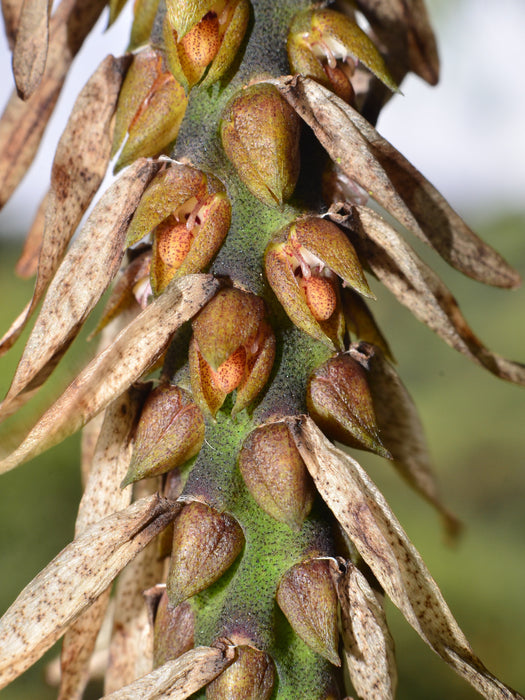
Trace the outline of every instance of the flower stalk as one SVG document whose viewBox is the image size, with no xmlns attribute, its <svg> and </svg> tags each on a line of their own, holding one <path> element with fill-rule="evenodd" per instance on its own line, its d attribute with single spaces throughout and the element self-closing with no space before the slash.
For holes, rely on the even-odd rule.
<svg viewBox="0 0 525 700">
<path fill-rule="evenodd" d="M 394 461 L 411 485 L 451 521 L 438 495 L 415 407 L 392 366 L 392 353 L 370 310 L 375 300 L 367 278 L 374 274 L 418 317 L 458 350 L 502 377 L 525 385 L 524 367 L 490 353 L 472 333 L 449 291 L 397 233 L 400 225 L 426 240 L 464 272 L 484 282 L 515 286 L 516 273 L 472 233 L 433 188 L 374 128 L 375 117 L 408 69 L 434 80 L 433 35 L 421 2 L 397 18 L 396 3 L 385 2 L 420 50 L 401 51 L 398 37 L 385 33 L 377 3 L 357 2 L 371 27 L 366 33 L 356 22 L 355 10 L 312 7 L 304 0 L 216 0 L 138 1 L 130 43 L 134 50 L 114 111 L 113 157 L 124 172 L 64 258 L 51 284 L 2 411 L 26 402 L 50 374 L 111 280 L 116 279 L 102 322 L 106 345 L 0 466 L 10 469 L 80 428 L 104 410 L 120 440 L 117 448 L 103 431 L 91 459 L 115 460 L 132 505 L 93 526 L 97 540 L 85 556 L 76 539 L 31 585 L 0 623 L 16 663 L 12 669 L 0 665 L 0 682 L 6 683 L 53 643 L 152 538 L 145 556 L 134 558 L 120 581 L 112 650 L 140 637 L 149 619 L 138 679 L 132 674 L 136 648 L 120 661 L 114 653 L 106 674 L 108 697 L 156 697 L 178 691 L 181 697 L 329 700 L 355 694 L 374 700 L 378 682 L 393 696 L 397 678 L 391 639 L 380 603 L 385 592 L 426 642 L 479 691 L 491 698 L 521 697 L 490 674 L 473 653 L 426 568 L 382 496 L 359 465 L 335 447 L 333 441 Z M 133 384 L 152 387 L 136 422 L 118 413 L 119 399 Z M 75 685 L 80 698 L 88 675 L 87 659 L 63 666 L 63 688 Z M 72 557 L 80 590 L 65 587 L 72 605 L 64 612 L 49 591 L 59 590 Z M 39 621 L 34 640 L 20 634 L 28 597 Z M 44 233 L 45 250 L 54 250 L 50 226 Z M 89 591 L 81 587 L 82 570 L 89 571 Z M 138 614 L 126 617 L 128 594 Z M 369 648 L 381 654 L 380 674 Z M 111 22 L 123 4 L 111 2 Z M 75 275 L 85 273 L 89 295 Z M 340 665 L 345 663 L 355 687 L 351 687 Z M 159 494 L 138 501 L 140 492 Z"/>
</svg>

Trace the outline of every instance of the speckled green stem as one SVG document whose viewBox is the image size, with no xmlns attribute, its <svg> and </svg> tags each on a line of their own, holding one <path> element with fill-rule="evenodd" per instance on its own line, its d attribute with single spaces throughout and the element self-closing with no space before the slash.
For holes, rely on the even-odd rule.
<svg viewBox="0 0 525 700">
<path fill-rule="evenodd" d="M 263 421 L 304 412 L 306 383 L 310 373 L 329 357 L 331 349 L 307 336 L 292 325 L 266 282 L 263 269 L 264 250 L 273 234 L 303 212 L 315 208 L 306 198 L 312 183 L 303 177 L 292 202 L 284 206 L 271 208 L 257 200 L 240 181 L 222 149 L 219 134 L 220 118 L 226 104 L 237 91 L 254 79 L 287 74 L 286 37 L 291 16 L 308 3 L 293 0 L 277 3 L 271 0 L 253 2 L 253 15 L 240 62 L 235 63 L 228 80 L 207 89 L 193 88 L 173 156 L 220 177 L 225 185 L 232 204 L 232 224 L 228 235 L 211 268 L 213 273 L 265 299 L 277 341 L 277 353 L 271 378 L 257 405 L 234 418 L 230 416 L 231 402 L 227 402 L 214 419 L 207 420 L 205 443 L 193 466 L 184 489 L 184 496 L 203 499 L 211 505 L 234 516 L 242 526 L 246 541 L 245 549 L 234 565 L 214 586 L 194 598 L 192 603 L 196 613 L 195 644 L 209 644 L 220 637 L 241 635 L 250 639 L 255 646 L 271 654 L 279 674 L 273 696 L 280 699 L 337 697 L 337 669 L 305 645 L 295 634 L 275 602 L 276 589 L 283 572 L 309 555 L 330 555 L 334 553 L 330 517 L 320 499 L 298 533 L 264 513 L 247 490 L 237 464 L 240 447 L 248 434 Z M 184 382 L 185 368 L 174 376 Z M 178 340 L 179 352 L 185 341 Z"/>
</svg>

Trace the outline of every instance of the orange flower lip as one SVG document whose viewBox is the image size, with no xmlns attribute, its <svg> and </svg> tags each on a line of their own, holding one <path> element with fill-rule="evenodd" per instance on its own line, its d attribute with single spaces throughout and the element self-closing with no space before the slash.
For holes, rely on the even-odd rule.
<svg viewBox="0 0 525 700">
<path fill-rule="evenodd" d="M 166 0 L 167 11 L 163 28 L 163 37 L 167 52 L 167 59 L 171 72 L 188 93 L 197 84 L 208 86 L 215 82 L 226 72 L 236 55 L 247 28 L 250 14 L 249 0 L 219 0 L 214 3 L 181 3 L 177 0 Z"/>
</svg>

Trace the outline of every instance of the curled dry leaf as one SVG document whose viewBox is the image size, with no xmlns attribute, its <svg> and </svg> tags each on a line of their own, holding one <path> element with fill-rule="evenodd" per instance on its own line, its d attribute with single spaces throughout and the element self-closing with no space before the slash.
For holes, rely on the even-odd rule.
<svg viewBox="0 0 525 700">
<path fill-rule="evenodd" d="M 413 229 L 412 233 L 436 250 L 442 258 L 459 271 L 466 275 L 483 283 L 504 288 L 514 288 L 520 285 L 520 278 L 517 272 L 504 260 L 502 256 L 473 232 L 436 189 L 396 148 L 380 135 L 368 121 L 354 109 L 346 105 L 337 105 L 343 107 L 346 115 L 354 124 L 366 139 L 372 153 L 380 164 L 420 226 Z"/>
<path fill-rule="evenodd" d="M 353 239 L 354 245 L 365 258 L 374 274 L 396 297 L 403 304 L 409 308 L 416 318 L 426 324 L 453 348 L 499 377 L 520 385 L 525 385 L 525 365 L 510 361 L 488 350 L 474 334 L 468 325 L 451 293 L 438 277 L 413 251 L 390 223 L 368 208 L 355 207 L 351 219 L 352 230 L 357 237 Z M 345 218 L 335 217 L 341 224 Z"/>
<path fill-rule="evenodd" d="M 78 333 L 87 317 L 111 282 L 119 267 L 124 253 L 124 242 L 127 226 L 142 193 L 158 167 L 154 162 L 139 159 L 114 183 L 97 204 L 60 266 L 49 288 L 6 397 L 0 407 L 0 412 L 8 409 L 10 402 L 28 387 L 33 390 L 44 382 Z"/>
<path fill-rule="evenodd" d="M 96 610 L 104 602 L 105 613 L 96 642 L 95 649 L 88 651 L 87 655 L 91 654 L 87 671 L 90 681 L 103 679 L 105 670 L 107 666 L 110 628 L 113 612 L 113 605 L 110 596 L 111 591 L 109 587 L 80 617 L 66 632 L 66 636 L 72 628 L 92 610 Z M 62 649 L 62 659 L 60 653 L 46 665 L 44 675 L 45 681 L 48 686 L 59 688 L 58 700 L 72 700 L 83 697 L 82 688 L 76 683 L 71 686 L 71 695 L 67 683 L 61 685 L 62 677 L 61 664 L 63 660 L 64 651 Z M 74 653 L 78 652 L 82 658 L 83 650 L 74 649 L 70 649 Z M 110 604 L 105 604 L 108 597 Z"/>
<path fill-rule="evenodd" d="M 104 59 L 78 96 L 66 126 L 57 147 L 52 167 L 50 189 L 45 199 L 45 215 L 37 280 L 30 311 L 35 308 L 53 276 L 78 225 L 98 189 L 106 171 L 109 160 L 113 133 L 113 119 L 119 92 L 129 61 L 129 57 L 115 58 L 111 55 Z M 37 248 L 39 218 L 38 214 L 28 235 L 23 258 Z M 4 350 L 5 337 L 0 346 Z M 26 253 L 30 241 L 31 249 Z M 14 342 L 16 335 L 9 344 Z"/>
<path fill-rule="evenodd" d="M 503 287 L 519 286 L 519 275 L 498 253 L 480 239 L 465 223 L 431 184 L 355 110 L 331 92 L 311 79 L 296 76 L 273 81 L 283 95 L 312 129 L 332 159 L 350 179 L 356 181 L 374 200 L 406 229 L 430 245 L 450 264 L 465 274 L 485 283 Z"/>
<path fill-rule="evenodd" d="M 94 458 L 105 416 L 105 412 L 100 412 L 84 426 L 81 432 L 81 450 L 80 459 L 81 479 L 83 487 L 85 488 L 91 471 L 94 466 Z M 115 339 L 118 334 L 127 324 L 132 319 L 126 318 L 129 314 L 123 313 L 107 326 L 102 331 L 97 350 L 99 353 L 106 349 Z"/>
<path fill-rule="evenodd" d="M 365 192 L 400 221 L 409 231 L 419 226 L 392 184 L 381 165 L 370 151 L 367 140 L 340 105 L 347 105 L 330 91 L 311 79 L 300 76 L 295 76 L 272 81 L 279 89 L 284 97 L 311 128 L 331 158 L 350 179 L 358 183 Z"/>
<path fill-rule="evenodd" d="M 91 467 L 80 504 L 75 527 L 75 536 L 82 534 L 88 526 L 129 505 L 131 501 L 131 491 L 120 490 L 119 485 L 128 468 L 133 448 L 132 441 L 137 419 L 148 389 L 147 385 L 134 385 L 115 399 L 106 409 L 93 456 Z"/>
<path fill-rule="evenodd" d="M 33 303 L 34 308 L 52 278 L 77 227 L 100 185 L 107 169 L 111 148 L 113 128 L 113 119 L 119 92 L 129 61 L 129 57 L 114 58 L 110 55 L 104 59 L 78 96 L 64 131 L 57 146 L 51 172 L 51 180 L 45 216 L 45 225 Z"/>
<path fill-rule="evenodd" d="M 1 6 L 4 28 L 8 40 L 9 48 L 12 50 L 14 46 L 19 20 L 21 5 L 21 0 L 1 0 Z"/>
<path fill-rule="evenodd" d="M 220 285 L 212 276 L 201 274 L 187 276 L 170 284 L 163 294 L 154 300 L 135 320 L 130 323 L 104 351 L 97 355 L 39 420 L 18 448 L 8 457 L 0 462 L 0 474 L 39 454 L 74 433 L 89 421 L 127 388 L 141 377 L 147 369 L 162 356 L 175 330 L 188 320 L 211 298 Z"/>
<path fill-rule="evenodd" d="M 27 321 L 29 320 L 32 306 L 32 300 L 30 300 L 19 315 L 13 322 L 6 333 L 2 337 L 0 340 L 0 356 L 4 354 L 11 348 L 13 344 L 23 331 Z M 0 404 L 0 413 L 1 409 L 2 404 Z M 13 412 L 12 408 L 9 413 Z"/>
<path fill-rule="evenodd" d="M 50 282 L 81 219 L 103 179 L 109 160 L 112 138 L 112 119 L 128 59 L 108 56 L 102 63 L 83 89 L 78 97 L 67 125 L 57 147 L 52 169 L 50 189 L 45 199 L 44 232 L 39 231 L 39 216 L 35 217 L 19 266 L 24 258 L 29 258 L 28 263 L 34 268 L 34 257 L 39 254 L 38 275 L 31 304 L 25 309 L 0 341 L 0 352 L 6 352 L 15 342 Z"/>
<path fill-rule="evenodd" d="M 188 651 L 180 657 L 167 663 L 129 685 L 113 693 L 104 696 L 101 700 L 159 700 L 166 698 L 173 700 L 183 700 L 205 686 L 222 672 L 235 659 L 235 650 L 232 646 L 224 647 L 196 647 Z"/>
<path fill-rule="evenodd" d="M 522 696 L 495 678 L 474 654 L 465 636 L 458 625 L 417 550 L 413 546 L 382 495 L 359 464 L 349 456 L 334 447 L 308 417 L 289 422 L 299 450 L 321 495 L 387 594 L 426 643 L 481 694 L 494 700 L 523 700 Z"/>
<path fill-rule="evenodd" d="M 81 700 L 86 686 L 91 676 L 95 645 L 99 632 L 107 610 L 111 592 L 108 588 L 74 621 L 64 635 L 60 659 L 60 664 L 57 670 L 57 684 L 59 688 L 58 700 Z"/>
<path fill-rule="evenodd" d="M 442 517 L 446 531 L 452 537 L 459 533 L 460 524 L 453 514 L 449 512 L 442 502 L 427 445 L 422 424 L 414 402 L 394 367 L 388 362 L 380 349 L 366 342 L 350 348 L 350 354 L 367 367 L 367 383 L 371 392 L 374 409 L 382 441 L 393 457 L 393 464 L 407 483 L 436 508 Z"/>
<path fill-rule="evenodd" d="M 45 215 L 48 204 L 49 194 L 49 189 L 44 196 L 39 206 L 25 239 L 23 249 L 15 269 L 17 275 L 23 279 L 31 278 L 36 275 L 38 268 L 38 262 L 44 233 L 45 219 Z M 0 352 L 3 351 L 5 340 L 9 335 L 9 331 L 0 341 Z M 25 309 L 21 316 L 25 318 Z"/>
<path fill-rule="evenodd" d="M 373 590 L 364 575 L 350 561 L 342 562 L 342 570 L 333 561 L 331 569 L 341 608 L 341 619 L 344 654 L 352 683 L 359 697 L 368 700 L 394 700 L 397 683 L 397 671 L 393 641 L 387 623 L 381 595 Z"/>
<path fill-rule="evenodd" d="M 97 443 L 104 419 L 104 413 L 100 413 L 86 424 L 81 432 L 80 455 L 80 461 L 81 481 L 83 488 L 85 488 L 92 466 Z"/>
<path fill-rule="evenodd" d="M 128 506 L 131 501 L 131 490 L 123 491 L 119 489 L 119 480 L 127 470 L 131 456 L 132 447 L 131 442 L 132 433 L 143 396 L 139 390 L 132 388 L 115 400 L 106 410 L 102 427 L 93 458 L 93 462 L 80 505 L 76 522 L 75 535 L 79 536 L 92 524 Z M 62 647 L 60 689 L 59 700 L 73 700 L 81 698 L 90 673 L 90 661 L 98 634 L 103 621 L 109 600 L 109 590 L 107 590 L 70 626 L 65 635 Z"/>
<path fill-rule="evenodd" d="M 6 203 L 33 161 L 45 128 L 54 108 L 73 58 L 79 50 L 84 40 L 95 24 L 106 4 L 105 0 L 94 0 L 87 2 L 80 0 L 63 0 L 59 5 L 50 22 L 49 43 L 45 72 L 40 84 L 32 96 L 26 101 L 21 101 L 15 93 L 11 96 L 0 121 L 0 208 Z"/>
<path fill-rule="evenodd" d="M 33 93 L 38 86 L 44 73 L 48 49 L 49 31 L 49 23 L 52 0 L 24 0 L 21 8 L 13 53 L 13 71 L 18 94 L 21 99 L 27 100 Z"/>
<path fill-rule="evenodd" d="M 105 676 L 104 693 L 110 693 L 123 687 L 150 672 L 153 667 L 153 628 L 150 623 L 148 612 L 143 593 L 162 579 L 164 561 L 158 558 L 157 542 L 153 542 L 125 567 L 117 582 L 112 636 L 109 651 L 109 660 Z"/>
<path fill-rule="evenodd" d="M 0 637 L 3 645 L 0 663 L 0 688 L 5 686 L 29 667 L 60 638 L 67 628 L 111 583 L 124 566 L 144 548 L 175 516 L 178 507 L 173 503 L 156 495 L 136 502 L 127 508 L 93 525 L 70 544 L 45 567 L 22 592 L 0 620 Z"/>
</svg>

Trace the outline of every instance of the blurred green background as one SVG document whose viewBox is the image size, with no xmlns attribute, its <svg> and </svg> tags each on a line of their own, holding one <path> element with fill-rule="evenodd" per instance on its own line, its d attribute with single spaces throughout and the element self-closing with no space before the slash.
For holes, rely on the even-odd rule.
<svg viewBox="0 0 525 700">
<path fill-rule="evenodd" d="M 399 370 L 420 409 L 447 505 L 459 515 L 465 526 L 464 535 L 455 548 L 446 547 L 437 515 L 402 483 L 387 462 L 362 453 L 355 453 L 382 491 L 423 556 L 474 649 L 491 671 L 519 690 L 525 689 L 525 607 L 522 596 L 525 589 L 525 521 L 524 390 L 502 382 L 452 351 L 395 302 L 383 288 L 374 285 L 379 298 L 374 308 L 398 360 Z M 37 459 L 0 478 L 0 611 L 6 609 L 23 587 L 71 539 L 80 490 L 78 466 L 78 435 Z M 525 359 L 524 289 L 510 292 L 486 288 L 455 273 L 428 251 L 423 251 L 454 291 L 475 331 L 492 348 L 512 358 Z M 388 612 L 395 637 L 400 676 L 399 700 L 452 698 L 462 700 L 479 697 L 425 646 L 390 604 Z M 89 324 L 54 374 L 53 379 L 16 420 L 10 419 L 2 428 L 0 439 L 3 450 L 16 443 L 35 418 L 81 366 L 91 348 L 85 341 Z M 474 223 L 480 233 L 525 274 L 524 215 L 505 214 Z M 0 269 L 0 327 L 5 330 L 30 296 L 33 283 L 19 280 L 11 273 L 20 246 L 3 242 Z M 36 666 L 2 692 L 2 700 L 46 700 L 57 695 L 44 684 L 44 665 L 59 652 L 55 648 Z M 5 394 L 24 340 L 0 361 L 0 393 Z M 95 687 L 87 697 L 99 697 Z"/>
</svg>

